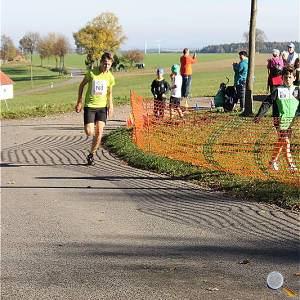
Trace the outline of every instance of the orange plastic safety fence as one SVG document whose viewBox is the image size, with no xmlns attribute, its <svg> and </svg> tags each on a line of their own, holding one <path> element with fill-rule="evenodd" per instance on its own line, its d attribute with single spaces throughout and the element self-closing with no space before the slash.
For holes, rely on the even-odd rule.
<svg viewBox="0 0 300 300">
<path fill-rule="evenodd" d="M 133 137 L 137 146 L 147 152 L 186 162 L 212 170 L 225 171 L 242 176 L 265 180 L 271 179 L 300 187 L 299 173 L 300 163 L 300 144 L 299 117 L 293 120 L 285 120 L 292 129 L 277 131 L 274 126 L 273 119 L 268 117 L 264 118 L 258 123 L 254 123 L 252 118 L 243 118 L 239 116 L 215 113 L 197 109 L 185 109 L 181 118 L 181 111 L 175 106 L 170 106 L 162 102 L 160 106 L 151 99 L 144 99 L 132 92 L 131 101 L 133 120 Z"/>
</svg>

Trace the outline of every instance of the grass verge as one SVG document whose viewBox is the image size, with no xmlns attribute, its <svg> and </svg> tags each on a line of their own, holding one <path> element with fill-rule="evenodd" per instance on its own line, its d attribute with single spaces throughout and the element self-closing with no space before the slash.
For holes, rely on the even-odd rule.
<svg viewBox="0 0 300 300">
<path fill-rule="evenodd" d="M 68 85 L 55 89 L 48 90 L 44 92 L 40 92 L 32 94 L 26 95 L 21 95 L 17 96 L 13 99 L 7 101 L 8 109 L 5 105 L 4 101 L 1 101 L 0 112 L 0 119 L 22 119 L 32 117 L 43 117 L 55 114 L 70 112 L 74 111 L 74 109 L 76 102 L 76 96 L 77 88 L 78 84 L 71 84 L 73 85 Z M 129 103 L 129 96 L 121 97 L 114 97 L 114 102 L 116 106 Z"/>
<path fill-rule="evenodd" d="M 228 173 L 204 169 L 184 162 L 178 161 L 152 154 L 146 153 L 136 147 L 131 138 L 131 131 L 125 128 L 119 128 L 105 136 L 103 140 L 104 145 L 111 151 L 127 162 L 130 165 L 139 168 L 149 170 L 170 176 L 171 178 L 185 180 L 195 183 L 203 187 L 208 187 L 216 190 L 220 190 L 238 198 L 248 200 L 253 200 L 270 204 L 275 204 L 283 208 L 298 209 L 300 204 L 299 197 L 299 188 L 283 184 L 276 181 L 263 181 L 247 179 Z"/>
<path fill-rule="evenodd" d="M 33 107 L 23 108 L 22 108 L 18 110 L 10 110 L 2 112 L 2 110 L 0 113 L 1 119 L 20 119 L 34 117 L 44 117 L 60 113 L 65 113 L 69 112 L 74 111 L 74 104 L 70 104 L 67 103 L 63 104 L 46 104 Z"/>
</svg>

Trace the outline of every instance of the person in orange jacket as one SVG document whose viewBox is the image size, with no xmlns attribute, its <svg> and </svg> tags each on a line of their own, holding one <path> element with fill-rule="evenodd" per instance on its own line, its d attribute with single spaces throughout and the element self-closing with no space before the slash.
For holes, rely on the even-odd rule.
<svg viewBox="0 0 300 300">
<path fill-rule="evenodd" d="M 181 93 L 184 98 L 188 97 L 192 79 L 192 64 L 196 63 L 197 61 L 196 56 L 196 52 L 192 57 L 189 55 L 189 51 L 188 47 L 183 49 L 183 54 L 180 58 L 180 65 L 181 65 L 180 69 L 180 73 L 182 77 L 182 84 Z"/>
</svg>

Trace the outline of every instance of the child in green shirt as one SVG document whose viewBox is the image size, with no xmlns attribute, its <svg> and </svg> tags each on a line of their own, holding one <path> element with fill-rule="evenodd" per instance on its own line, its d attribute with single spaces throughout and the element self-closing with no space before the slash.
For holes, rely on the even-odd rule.
<svg viewBox="0 0 300 300">
<path fill-rule="evenodd" d="M 295 80 L 295 70 L 291 65 L 283 68 L 282 74 L 283 78 L 283 85 L 279 86 L 273 90 L 272 94 L 268 96 L 262 104 L 254 120 L 257 124 L 272 105 L 273 111 L 274 125 L 278 134 L 278 139 L 275 145 L 269 165 L 270 169 L 277 171 L 279 170 L 278 160 L 281 152 L 283 151 L 288 165 L 288 169 L 293 172 L 297 171 L 297 167 L 293 161 L 290 149 L 290 139 L 292 132 L 292 124 L 298 109 L 300 96 L 299 87 L 294 86 L 293 83 Z"/>
</svg>

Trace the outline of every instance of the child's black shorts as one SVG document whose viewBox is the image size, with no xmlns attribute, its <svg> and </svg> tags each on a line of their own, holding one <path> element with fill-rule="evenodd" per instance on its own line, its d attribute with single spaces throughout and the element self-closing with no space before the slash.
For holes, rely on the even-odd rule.
<svg viewBox="0 0 300 300">
<path fill-rule="evenodd" d="M 84 125 L 91 123 L 96 123 L 97 121 L 101 121 L 105 123 L 106 123 L 107 117 L 107 107 L 101 108 L 96 108 L 84 107 Z"/>
<path fill-rule="evenodd" d="M 170 104 L 176 107 L 179 107 L 180 106 L 180 102 L 181 98 L 179 98 L 171 96 L 170 99 Z"/>
</svg>

